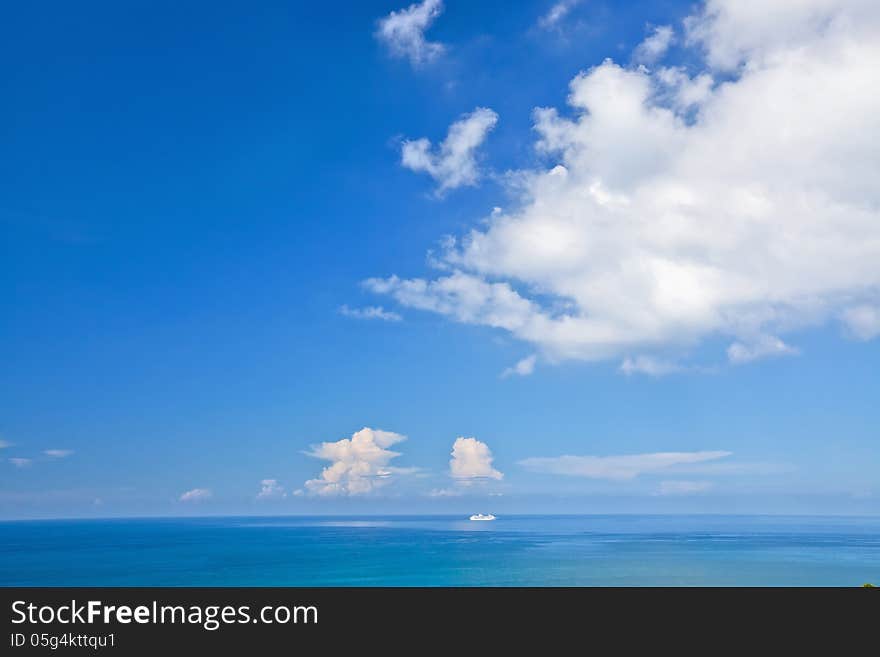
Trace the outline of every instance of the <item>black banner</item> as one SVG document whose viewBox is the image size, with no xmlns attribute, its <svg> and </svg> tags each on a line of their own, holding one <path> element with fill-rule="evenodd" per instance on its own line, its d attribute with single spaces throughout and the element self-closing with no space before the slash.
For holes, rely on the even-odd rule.
<svg viewBox="0 0 880 657">
<path fill-rule="evenodd" d="M 6 588 L 2 590 L 4 633 L 0 655 L 91 653 L 125 655 L 188 654 L 189 649 L 200 654 L 249 654 L 258 649 L 276 650 L 288 654 L 306 650 L 335 654 L 352 648 L 372 654 L 418 653 L 429 648 L 459 649 L 465 654 L 506 646 L 579 644 L 584 652 L 610 641 L 620 647 L 679 647 L 707 639 L 728 646 L 771 638 L 796 643 L 824 638 L 839 645 L 855 640 L 866 648 L 873 644 L 880 611 L 880 593 L 866 589 L 583 589 L 472 588 Z"/>
</svg>

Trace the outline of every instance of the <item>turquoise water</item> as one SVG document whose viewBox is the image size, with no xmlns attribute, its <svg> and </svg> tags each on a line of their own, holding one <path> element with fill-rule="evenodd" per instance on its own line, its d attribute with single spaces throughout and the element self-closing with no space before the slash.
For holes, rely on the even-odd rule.
<svg viewBox="0 0 880 657">
<path fill-rule="evenodd" d="M 733 585 L 853 586 L 868 582 L 880 584 L 880 518 L 733 516 L 510 516 L 479 524 L 460 517 L 250 517 L 0 522 L 0 585 L 188 586 L 450 586 Z"/>
</svg>

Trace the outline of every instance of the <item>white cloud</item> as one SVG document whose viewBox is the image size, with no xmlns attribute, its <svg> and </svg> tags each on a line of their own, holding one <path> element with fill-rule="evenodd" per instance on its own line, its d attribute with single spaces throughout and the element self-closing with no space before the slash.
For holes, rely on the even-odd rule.
<svg viewBox="0 0 880 657">
<path fill-rule="evenodd" d="M 761 462 L 720 462 L 715 461 L 710 462 L 675 465 L 671 467 L 667 472 L 678 474 L 709 476 L 748 475 L 773 475 L 791 473 L 797 469 L 792 465 L 785 463 Z"/>
<path fill-rule="evenodd" d="M 724 458 L 733 453 L 725 451 L 701 451 L 697 452 L 667 452 L 612 456 L 582 456 L 534 457 L 519 461 L 520 465 L 532 471 L 551 474 L 610 480 L 630 480 L 640 475 L 671 470 L 677 466 L 706 462 Z"/>
<path fill-rule="evenodd" d="M 287 496 L 286 492 L 276 479 L 265 479 L 261 481 L 261 490 L 257 495 L 257 499 L 281 499 Z"/>
<path fill-rule="evenodd" d="M 560 23 L 581 0 L 560 0 L 552 5 L 548 12 L 539 18 L 538 23 L 539 27 L 549 30 L 557 27 Z"/>
<path fill-rule="evenodd" d="M 445 139 L 437 149 L 433 149 L 430 141 L 425 138 L 404 141 L 401 150 L 401 161 L 403 166 L 414 171 L 427 173 L 438 183 L 437 193 L 441 194 L 448 190 L 463 186 L 475 185 L 480 176 L 477 164 L 476 151 L 497 123 L 498 115 L 490 109 L 479 107 L 451 125 Z"/>
<path fill-rule="evenodd" d="M 536 365 L 537 355 L 531 355 L 520 360 L 513 366 L 505 369 L 501 375 L 503 379 L 513 375 L 524 376 L 528 376 L 532 374 Z"/>
<path fill-rule="evenodd" d="M 655 27 L 649 36 L 636 47 L 633 57 L 635 61 L 647 64 L 653 63 L 662 57 L 667 51 L 674 41 L 674 32 L 671 26 L 666 25 Z"/>
<path fill-rule="evenodd" d="M 9 462 L 13 464 L 16 468 L 24 468 L 30 466 L 32 462 L 32 460 L 28 458 L 12 457 L 14 458 L 9 458 Z"/>
<path fill-rule="evenodd" d="M 457 483 L 466 485 L 471 482 L 483 480 L 499 480 L 503 479 L 503 474 L 492 467 L 493 457 L 487 444 L 472 437 L 458 437 L 453 445 L 452 456 L 450 463 L 450 475 Z"/>
<path fill-rule="evenodd" d="M 627 375 L 631 375 L 639 373 L 654 376 L 660 376 L 681 371 L 682 368 L 674 362 L 649 356 L 644 356 L 629 357 L 625 358 L 620 367 L 621 372 Z"/>
<path fill-rule="evenodd" d="M 711 489 L 714 485 L 710 482 L 702 481 L 671 480 L 671 481 L 661 481 L 655 495 L 663 496 L 673 496 L 690 495 L 705 492 Z"/>
<path fill-rule="evenodd" d="M 340 314 L 344 316 L 357 319 L 391 321 L 391 322 L 402 321 L 401 315 L 392 311 L 386 311 L 382 306 L 370 306 L 362 308 L 350 308 L 346 305 L 342 305 L 339 309 Z"/>
<path fill-rule="evenodd" d="M 793 352 L 785 338 L 797 331 L 843 317 L 849 330 L 874 336 L 873 315 L 856 309 L 875 305 L 880 291 L 880 99 L 875 82 L 880 62 L 880 2 L 863 0 L 768 3 L 713 0 L 686 23 L 691 56 L 706 58 L 692 75 L 624 68 L 609 60 L 575 77 L 570 86 L 571 118 L 546 108 L 535 111 L 538 151 L 551 160 L 549 168 L 512 174 L 519 205 L 489 216 L 434 258 L 445 270 L 436 279 L 387 277 L 368 281 L 369 289 L 395 297 L 402 305 L 435 312 L 457 321 L 495 327 L 535 346 L 546 361 L 621 359 L 632 353 L 650 353 L 658 359 L 688 351 L 711 338 L 728 341 L 733 362 Z M 725 69 L 715 84 L 713 72 Z"/>
<path fill-rule="evenodd" d="M 735 364 L 741 364 L 764 358 L 789 355 L 795 355 L 800 352 L 775 336 L 762 335 L 747 343 L 737 342 L 730 345 L 727 350 L 728 359 Z"/>
<path fill-rule="evenodd" d="M 392 432 L 364 428 L 354 433 L 352 437 L 333 442 L 325 442 L 314 446 L 306 453 L 310 456 L 332 462 L 330 466 L 324 468 L 319 478 L 306 481 L 304 487 L 311 494 L 324 496 L 339 495 L 360 495 L 370 493 L 391 482 L 394 475 L 410 473 L 412 469 L 395 468 L 388 464 L 400 454 L 387 448 L 406 439 L 406 436 Z"/>
<path fill-rule="evenodd" d="M 837 40 L 854 37 L 856 46 L 876 30 L 878 7 L 874 0 L 790 0 L 770 2 L 755 0 L 707 0 L 702 11 L 685 20 L 688 42 L 703 48 L 709 65 L 720 70 L 733 70 L 744 65 L 764 67 L 781 55 L 786 56 L 804 48 L 821 47 L 813 55 L 835 54 L 829 47 L 841 45 Z M 829 36 L 832 44 L 822 40 Z"/>
<path fill-rule="evenodd" d="M 196 488 L 185 492 L 179 496 L 179 501 L 184 502 L 189 502 L 193 503 L 205 501 L 212 497 L 212 491 L 204 488 Z"/>
<path fill-rule="evenodd" d="M 375 278 L 364 281 L 365 287 L 373 292 L 392 295 L 401 304 L 423 310 L 428 310 L 449 316 L 463 323 L 482 324 L 521 333 L 539 333 L 543 323 L 538 307 L 532 302 L 522 297 L 507 283 L 490 283 L 477 276 L 458 271 L 432 281 L 421 279 L 404 280 L 394 276 L 384 279 Z"/>
<path fill-rule="evenodd" d="M 7 448 L 12 446 L 12 444 L 7 441 L 0 439 L 0 449 L 2 449 Z"/>
<path fill-rule="evenodd" d="M 847 309 L 843 314 L 843 320 L 848 330 L 854 338 L 861 340 L 870 340 L 880 335 L 880 306 L 866 304 Z"/>
<path fill-rule="evenodd" d="M 430 490 L 427 494 L 428 497 L 437 498 L 452 497 L 456 497 L 461 496 L 465 493 L 460 489 L 450 488 L 437 488 Z"/>
<path fill-rule="evenodd" d="M 656 71 L 655 78 L 658 85 L 657 94 L 661 97 L 668 97 L 671 105 L 680 112 L 687 111 L 690 107 L 698 106 L 707 100 L 712 93 L 714 82 L 713 75 L 705 72 L 691 77 L 683 67 L 661 67 Z"/>
<path fill-rule="evenodd" d="M 73 454 L 74 452 L 73 450 L 65 449 L 48 449 L 43 452 L 47 457 L 58 459 L 65 458 Z"/>
<path fill-rule="evenodd" d="M 418 67 L 433 60 L 445 51 L 445 47 L 440 43 L 427 41 L 424 33 L 443 11 L 443 0 L 423 0 L 423 2 L 411 4 L 407 8 L 392 12 L 379 22 L 377 37 L 387 45 L 394 56 L 408 58 L 414 67 Z"/>
</svg>

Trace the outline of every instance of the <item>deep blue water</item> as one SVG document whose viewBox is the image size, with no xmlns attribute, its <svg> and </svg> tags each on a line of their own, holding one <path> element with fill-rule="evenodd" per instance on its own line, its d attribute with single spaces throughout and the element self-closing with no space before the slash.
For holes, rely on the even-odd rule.
<svg viewBox="0 0 880 657">
<path fill-rule="evenodd" d="M 880 518 L 737 516 L 511 516 L 480 524 L 457 517 L 254 517 L 0 522 L 0 585 L 121 586 L 131 585 L 206 586 L 359 586 L 662 585 L 855 586 L 869 581 L 880 585 Z"/>
</svg>

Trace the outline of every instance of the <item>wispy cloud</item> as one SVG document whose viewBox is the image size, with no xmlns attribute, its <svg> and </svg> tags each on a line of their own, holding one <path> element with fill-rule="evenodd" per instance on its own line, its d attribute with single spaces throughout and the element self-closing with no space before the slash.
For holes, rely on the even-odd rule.
<svg viewBox="0 0 880 657">
<path fill-rule="evenodd" d="M 441 195 L 446 191 L 459 187 L 475 185 L 480 177 L 476 156 L 476 152 L 498 121 L 498 116 L 493 110 L 486 108 L 477 108 L 451 125 L 444 141 L 435 150 L 427 138 L 404 141 L 401 150 L 401 161 L 403 166 L 414 171 L 428 173 L 437 183 L 437 194 Z"/>
<path fill-rule="evenodd" d="M 46 449 L 43 453 L 50 458 L 59 459 L 65 458 L 73 454 L 74 452 L 73 450 L 65 449 Z"/>
<path fill-rule="evenodd" d="M 734 364 L 742 364 L 765 358 L 794 355 L 798 354 L 799 350 L 787 344 L 777 337 L 768 335 L 761 335 L 747 342 L 735 342 L 728 347 L 727 353 L 729 361 Z"/>
<path fill-rule="evenodd" d="M 643 356 L 629 357 L 625 358 L 620 367 L 620 371 L 627 375 L 640 374 L 644 374 L 657 377 L 682 371 L 682 367 L 673 361 L 665 359 L 641 355 Z"/>
<path fill-rule="evenodd" d="M 13 464 L 16 468 L 24 468 L 30 466 L 32 463 L 32 459 L 19 457 L 13 457 L 9 458 L 9 462 Z"/>
<path fill-rule="evenodd" d="M 180 502 L 195 503 L 209 500 L 213 495 L 211 489 L 201 488 L 196 488 L 189 490 L 180 495 L 179 500 Z"/>
<path fill-rule="evenodd" d="M 548 11 L 538 19 L 538 26 L 543 29 L 548 30 L 558 27 L 563 20 L 581 0 L 560 0 L 552 5 Z"/>
<path fill-rule="evenodd" d="M 339 307 L 339 313 L 344 316 L 356 319 L 373 320 L 378 320 L 394 322 L 401 321 L 402 319 L 401 315 L 392 311 L 386 311 L 382 306 L 370 306 L 362 308 L 351 308 L 346 305 Z"/>
<path fill-rule="evenodd" d="M 669 468 L 668 472 L 676 474 L 710 476 L 741 475 L 772 475 L 790 473 L 797 469 L 794 465 L 787 463 L 781 463 L 753 461 L 726 461 L 718 462 L 680 464 Z"/>
<path fill-rule="evenodd" d="M 437 58 L 446 49 L 442 43 L 428 41 L 425 37 L 425 32 L 443 11 L 443 0 L 424 0 L 420 3 L 414 3 L 404 9 L 393 11 L 386 17 L 380 20 L 376 36 L 387 45 L 393 56 L 408 58 L 414 67 L 419 67 Z"/>
<path fill-rule="evenodd" d="M 647 38 L 641 42 L 634 52 L 633 59 L 638 62 L 648 64 L 655 62 L 662 57 L 674 42 L 674 32 L 671 26 L 666 25 L 655 27 Z"/>
<path fill-rule="evenodd" d="M 262 500 L 277 499 L 282 499 L 287 497 L 287 494 L 285 490 L 276 479 L 265 479 L 261 481 L 261 489 L 256 498 Z"/>
<path fill-rule="evenodd" d="M 714 486 L 711 482 L 701 481 L 672 480 L 667 481 L 661 481 L 657 490 L 653 495 L 664 496 L 676 496 L 691 495 L 706 492 Z"/>
<path fill-rule="evenodd" d="M 842 316 L 843 321 L 849 333 L 856 339 L 865 341 L 873 339 L 880 336 L 880 302 L 876 305 L 862 304 L 846 310 Z"/>
<path fill-rule="evenodd" d="M 464 493 L 463 489 L 449 488 L 434 488 L 426 494 L 429 497 L 435 498 L 458 497 L 463 495 Z"/>
<path fill-rule="evenodd" d="M 502 371 L 501 376 L 503 379 L 514 375 L 523 376 L 530 376 L 534 371 L 537 359 L 537 355 L 531 355 L 520 360 L 514 365 Z"/>
<path fill-rule="evenodd" d="M 581 456 L 537 457 L 529 458 L 519 461 L 520 465 L 532 471 L 549 474 L 611 480 L 631 480 L 641 475 L 666 471 L 678 466 L 716 460 L 730 456 L 733 452 L 721 451 L 699 451 L 697 452 L 666 452 L 611 456 Z"/>
</svg>

